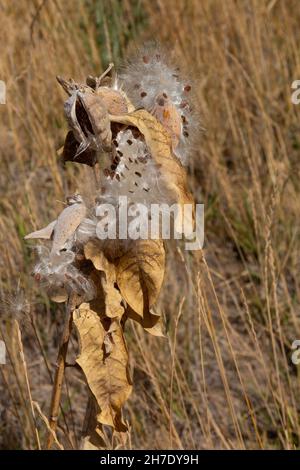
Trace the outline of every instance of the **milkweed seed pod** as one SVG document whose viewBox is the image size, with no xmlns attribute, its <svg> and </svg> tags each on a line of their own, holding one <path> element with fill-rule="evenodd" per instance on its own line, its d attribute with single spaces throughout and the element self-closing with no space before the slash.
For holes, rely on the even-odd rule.
<svg viewBox="0 0 300 470">
<path fill-rule="evenodd" d="M 93 213 L 92 215 L 83 219 L 76 232 L 76 242 L 80 244 L 81 245 L 83 245 L 89 241 L 89 240 L 97 237 L 96 232 L 96 230 L 97 220 Z"/>
<path fill-rule="evenodd" d="M 101 81 L 101 77 L 99 79 L 91 77 L 87 82 L 94 86 L 93 87 L 83 84 L 77 84 L 74 80 L 66 81 L 59 77 L 58 80 L 69 96 L 64 105 L 65 114 L 71 131 L 67 135 L 64 146 L 63 155 L 64 161 L 72 161 L 86 164 L 93 167 L 97 161 L 97 152 L 110 152 L 112 135 L 108 114 L 122 114 L 128 112 L 128 101 L 123 92 L 106 86 L 98 86 Z"/>
<path fill-rule="evenodd" d="M 52 245 L 50 255 L 53 258 L 60 254 L 61 250 L 70 248 L 73 246 L 74 242 L 75 233 L 77 229 L 86 215 L 87 210 L 84 202 L 82 198 L 78 193 L 67 199 L 68 206 L 63 210 L 55 221 L 51 222 L 48 226 L 43 229 L 36 231 L 25 236 L 25 240 L 30 239 L 52 239 Z"/>
<path fill-rule="evenodd" d="M 168 55 L 156 47 L 146 47 L 140 50 L 125 64 L 118 77 L 118 82 L 136 109 L 143 108 L 150 112 L 157 118 L 170 134 L 172 141 L 173 150 L 182 163 L 186 163 L 190 149 L 193 144 L 196 135 L 198 131 L 198 123 L 197 114 L 194 108 L 193 90 L 190 81 L 181 80 L 179 68 L 169 63 Z"/>
<path fill-rule="evenodd" d="M 92 92 L 93 91 L 76 91 L 69 97 L 64 106 L 65 112 L 69 126 L 73 132 L 75 138 L 79 144 L 77 155 L 89 148 L 92 150 L 98 151 L 102 149 L 106 151 L 110 151 L 111 141 L 111 135 L 110 122 L 108 118 L 108 112 L 104 102 L 101 97 Z"/>
<path fill-rule="evenodd" d="M 104 101 L 101 96 L 94 93 L 84 92 L 86 93 L 79 92 L 78 95 L 80 101 L 87 115 L 91 128 L 92 129 L 85 129 L 89 136 L 91 143 L 91 147 L 96 150 L 102 149 L 105 151 L 110 151 L 111 147 L 111 137 L 112 137 L 110 125 L 110 121 L 108 115 L 108 110 L 106 105 Z"/>
<path fill-rule="evenodd" d="M 101 97 L 104 103 L 109 114 L 122 114 L 128 112 L 128 108 L 127 101 L 123 94 L 120 91 L 112 89 L 108 87 L 101 87 L 96 92 L 97 96 Z"/>
</svg>

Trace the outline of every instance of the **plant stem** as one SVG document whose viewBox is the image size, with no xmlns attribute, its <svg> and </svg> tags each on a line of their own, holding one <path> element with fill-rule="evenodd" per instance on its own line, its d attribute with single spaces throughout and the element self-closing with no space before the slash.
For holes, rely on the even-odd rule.
<svg viewBox="0 0 300 470">
<path fill-rule="evenodd" d="M 37 326 L 33 315 L 31 313 L 30 319 L 33 330 L 40 350 L 47 370 L 51 384 L 52 386 L 53 384 L 53 379 L 51 370 L 43 344 L 40 336 L 39 331 Z M 66 416 L 61 405 L 60 406 L 60 410 L 62 414 L 66 428 L 65 430 L 64 428 L 64 433 L 69 441 L 70 444 L 73 449 L 74 445 L 71 439 L 71 438 L 67 421 Z M 65 364 L 66 368 L 67 364 Z"/>
<path fill-rule="evenodd" d="M 50 429 L 55 432 L 56 432 L 62 389 L 66 360 L 69 341 L 71 331 L 72 327 L 72 316 L 74 305 L 73 307 L 72 297 L 70 297 L 67 304 L 66 309 L 66 315 L 64 327 L 59 348 L 58 353 L 56 368 L 52 392 L 51 407 L 50 405 L 49 423 Z M 54 441 L 53 434 L 49 432 L 47 443 L 47 449 L 50 449 Z"/>
</svg>

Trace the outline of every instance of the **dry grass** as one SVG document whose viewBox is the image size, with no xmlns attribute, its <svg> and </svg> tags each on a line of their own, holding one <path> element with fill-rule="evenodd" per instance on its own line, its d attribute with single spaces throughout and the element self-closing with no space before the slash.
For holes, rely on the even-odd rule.
<svg viewBox="0 0 300 470">
<path fill-rule="evenodd" d="M 37 427 L 42 443 L 46 429 L 34 401 L 47 416 L 51 383 L 49 371 L 55 362 L 58 333 L 64 312 L 37 290 L 29 276 L 33 256 L 22 240 L 24 233 L 46 224 L 61 209 L 60 201 L 79 186 L 82 191 L 91 177 L 88 170 L 73 168 L 61 169 L 55 152 L 62 144 L 66 129 L 62 109 L 63 97 L 55 81 L 56 74 L 80 79 L 90 73 L 99 72 L 108 60 L 122 55 L 143 25 L 139 41 L 154 37 L 170 48 L 181 64 L 194 77 L 204 130 L 189 166 L 190 182 L 197 200 L 206 206 L 206 240 L 203 259 L 199 261 L 181 247 L 169 246 L 169 265 L 160 305 L 164 315 L 168 334 L 166 339 L 154 338 L 132 326 L 128 334 L 135 388 L 126 411 L 131 424 L 130 441 L 131 448 L 300 448 L 299 397 L 299 370 L 291 362 L 291 342 L 300 337 L 299 306 L 299 172 L 300 125 L 298 108 L 290 102 L 290 85 L 300 74 L 298 50 L 300 13 L 297 2 L 268 1 L 158 0 L 137 2 L 97 1 L 46 1 L 38 11 L 39 2 L 7 2 L 7 6 L 0 6 L 3 27 L 0 36 L 5 49 L 0 61 L 0 78 L 7 82 L 7 105 L 1 107 L 1 166 L 0 235 L 2 256 L 0 263 L 2 296 L 14 295 L 18 278 L 31 305 L 28 324 L 20 323 L 27 366 L 20 358 L 16 325 L 8 318 L 17 305 L 1 306 L 1 333 L 8 347 L 8 364 L 1 367 L 0 448 L 37 448 Z M 77 447 L 86 402 L 80 374 L 71 369 L 67 376 L 59 438 L 65 447 Z M 77 350 L 74 337 L 72 355 Z"/>
</svg>

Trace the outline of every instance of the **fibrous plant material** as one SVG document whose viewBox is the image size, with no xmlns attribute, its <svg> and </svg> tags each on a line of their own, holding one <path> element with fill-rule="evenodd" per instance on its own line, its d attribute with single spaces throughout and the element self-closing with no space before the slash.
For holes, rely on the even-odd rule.
<svg viewBox="0 0 300 470">
<path fill-rule="evenodd" d="M 163 283 L 165 264 L 165 251 L 162 239 L 124 239 L 118 236 L 113 240 L 101 240 L 97 235 L 98 212 L 107 201 L 116 208 L 120 206 L 119 196 L 126 196 L 130 204 L 142 203 L 148 206 L 155 202 L 180 205 L 193 204 L 193 199 L 188 190 L 186 172 L 182 164 L 182 145 L 187 138 L 187 115 L 191 116 L 191 107 L 186 99 L 191 85 L 180 83 L 178 74 L 162 62 L 158 53 L 153 52 L 150 60 L 142 51 L 142 66 L 138 58 L 135 72 L 132 64 L 120 76 L 108 77 L 112 65 L 98 78 L 88 77 L 85 84 L 57 79 L 68 95 L 64 109 L 70 129 L 66 138 L 63 154 L 63 160 L 100 167 L 100 187 L 96 194 L 94 205 L 88 205 L 83 196 L 76 194 L 67 200 L 67 206 L 57 218 L 45 228 L 27 235 L 26 239 L 45 239 L 51 242 L 51 247 L 38 246 L 39 260 L 34 269 L 35 278 L 47 288 L 50 297 L 55 301 L 67 303 L 65 325 L 59 349 L 49 422 L 50 430 L 47 447 L 51 448 L 57 424 L 61 390 L 71 329 L 75 325 L 79 341 L 79 355 L 76 362 L 83 372 L 91 397 L 88 422 L 85 426 L 84 447 L 99 435 L 98 448 L 104 445 L 103 426 L 109 426 L 118 433 L 126 433 L 127 426 L 122 415 L 122 409 L 131 392 L 132 386 L 124 331 L 127 319 L 135 320 L 154 336 L 163 336 L 161 317 L 153 311 Z M 194 221 L 192 215 L 184 221 L 185 230 L 192 230 Z M 155 74 L 159 66 L 166 77 L 165 83 Z M 132 91 L 132 81 L 134 90 L 139 90 L 140 101 Z M 139 74 L 143 75 L 142 83 L 137 83 Z"/>
</svg>

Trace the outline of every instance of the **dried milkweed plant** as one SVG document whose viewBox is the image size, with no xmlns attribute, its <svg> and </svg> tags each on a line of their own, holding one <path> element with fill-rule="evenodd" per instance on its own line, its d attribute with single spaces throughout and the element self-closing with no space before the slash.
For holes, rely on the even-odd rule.
<svg viewBox="0 0 300 470">
<path fill-rule="evenodd" d="M 91 178 L 96 177 L 98 186 L 92 203 L 79 193 L 67 198 L 65 209 L 46 227 L 27 235 L 26 239 L 46 240 L 36 247 L 38 259 L 33 271 L 36 281 L 44 287 L 52 300 L 66 303 L 66 316 L 59 350 L 48 424 L 49 432 L 47 447 L 51 448 L 56 438 L 61 392 L 71 331 L 74 326 L 79 340 L 79 354 L 76 361 L 84 376 L 90 395 L 81 448 L 100 448 L 106 446 L 105 429 L 110 428 L 124 443 L 128 426 L 122 415 L 122 409 L 132 390 L 132 382 L 124 331 L 128 320 L 136 321 L 152 335 L 164 336 L 161 318 L 155 307 L 163 282 L 165 265 L 165 249 L 161 236 L 138 238 L 121 237 L 118 232 L 115 239 L 101 239 L 96 232 L 100 213 L 107 203 L 119 210 L 124 197 L 131 208 L 141 203 L 147 208 L 155 203 L 193 205 L 193 199 L 188 189 L 186 170 L 183 165 L 186 161 L 197 122 L 191 99 L 191 84 L 181 80 L 179 69 L 167 63 L 162 52 L 155 48 L 146 48 L 141 51 L 116 74 L 112 63 L 100 77 L 87 77 L 85 84 L 58 77 L 58 81 L 67 94 L 64 109 L 69 128 L 62 152 L 63 161 L 91 166 Z M 193 230 L 193 215 L 185 220 L 185 226 Z M 111 219 L 107 215 L 105 224 L 108 231 L 113 229 Z M 175 216 L 174 225 L 180 225 Z"/>
</svg>

